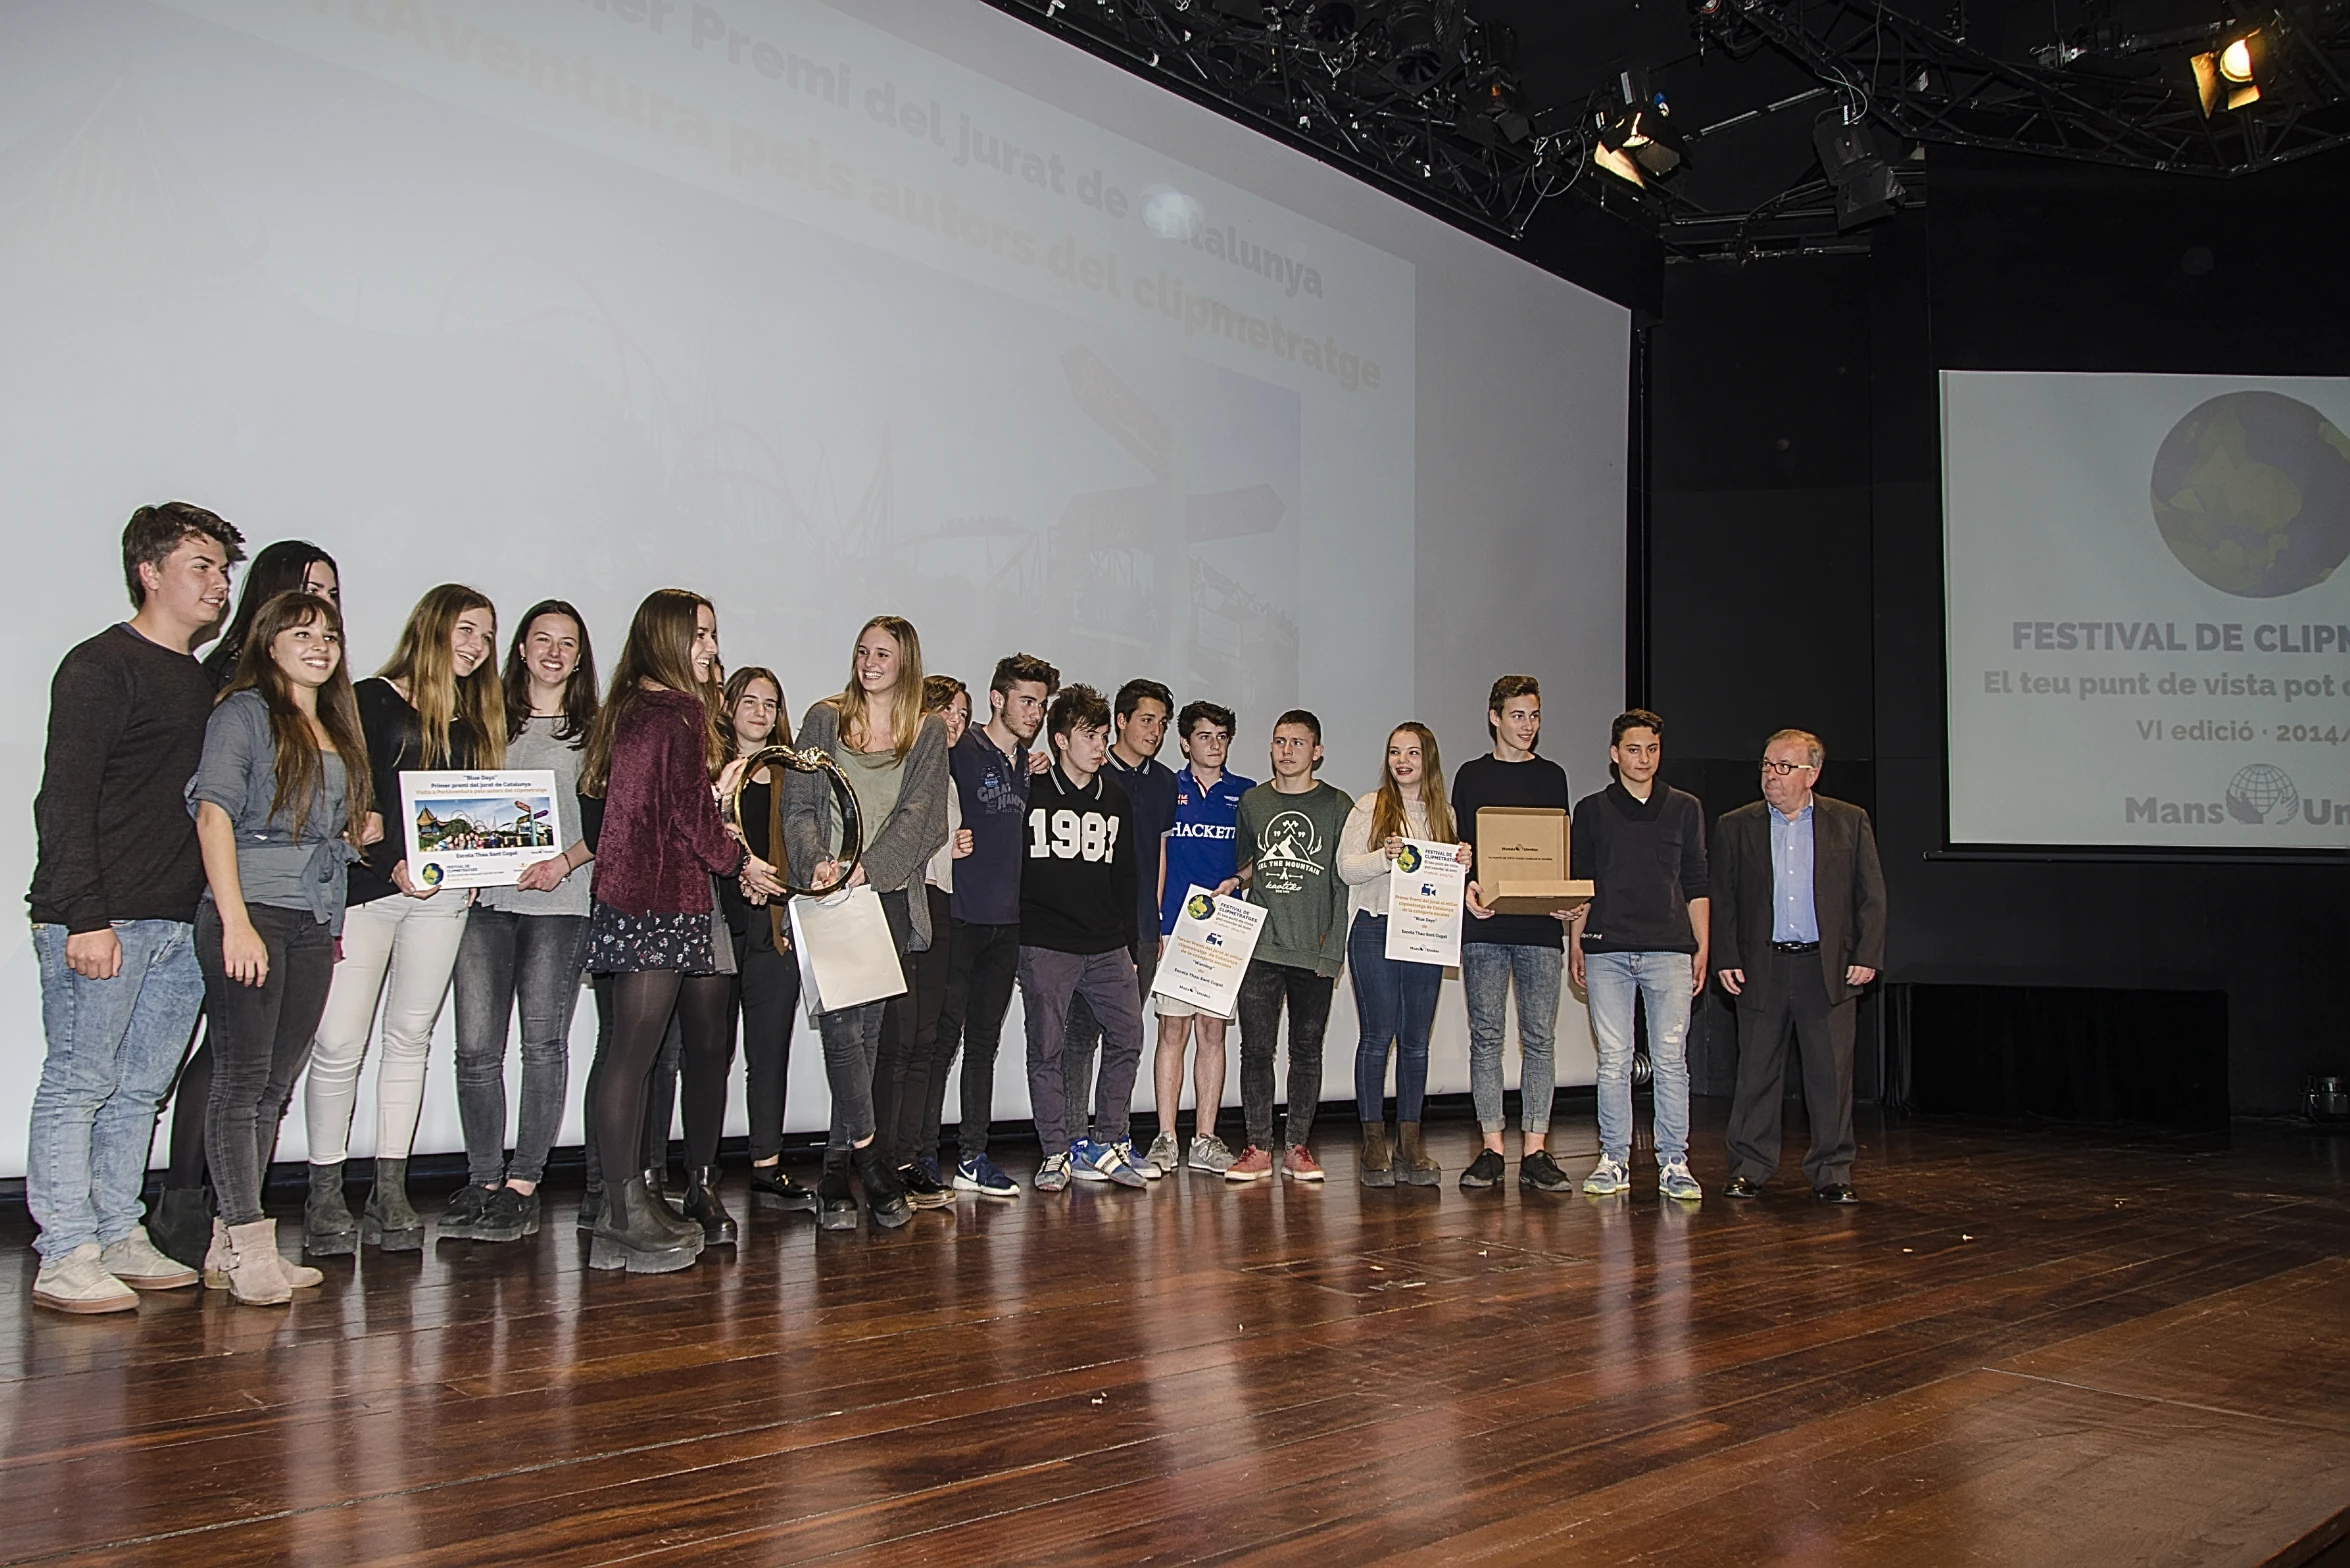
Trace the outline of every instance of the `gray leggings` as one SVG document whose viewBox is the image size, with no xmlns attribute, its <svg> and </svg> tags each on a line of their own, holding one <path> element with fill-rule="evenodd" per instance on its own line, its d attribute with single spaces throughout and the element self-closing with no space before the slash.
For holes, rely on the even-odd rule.
<svg viewBox="0 0 2350 1568">
<path fill-rule="evenodd" d="M 331 930 L 306 910 L 249 904 L 247 913 L 268 954 L 266 982 L 255 987 L 228 978 L 223 957 L 223 925 L 216 905 L 208 899 L 198 907 L 195 948 L 204 977 L 214 1066 L 206 1114 L 206 1153 L 223 1222 L 234 1227 L 263 1219 L 262 1187 L 293 1086 L 307 1062 L 333 974 L 336 948 Z"/>
</svg>

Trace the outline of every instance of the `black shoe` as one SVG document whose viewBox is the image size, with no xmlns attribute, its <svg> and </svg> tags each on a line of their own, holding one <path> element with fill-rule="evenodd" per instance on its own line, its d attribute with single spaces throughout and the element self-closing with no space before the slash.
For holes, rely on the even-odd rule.
<svg viewBox="0 0 2350 1568">
<path fill-rule="evenodd" d="M 359 1242 L 389 1252 L 422 1251 L 426 1230 L 424 1219 L 414 1210 L 406 1191 L 407 1160 L 378 1157 L 374 1163 L 374 1182 L 359 1221 Z"/>
<path fill-rule="evenodd" d="M 1860 1200 L 1854 1187 L 1848 1181 L 1825 1184 L 1815 1188 L 1813 1194 L 1815 1201 L 1822 1204 L 1844 1206 L 1857 1205 Z"/>
<path fill-rule="evenodd" d="M 717 1191 L 720 1175 L 718 1167 L 702 1167 L 690 1172 L 682 1206 L 684 1218 L 699 1223 L 706 1245 L 734 1245 L 738 1237 L 738 1224 L 724 1207 Z"/>
<path fill-rule="evenodd" d="M 704 1230 L 699 1221 L 686 1218 L 676 1200 L 667 1197 L 662 1190 L 662 1176 L 658 1170 L 649 1170 L 642 1174 L 653 1218 L 664 1228 L 682 1240 L 690 1236 L 698 1241 L 706 1239 Z"/>
<path fill-rule="evenodd" d="M 899 1168 L 896 1174 L 907 1201 L 913 1208 L 926 1209 L 949 1206 L 954 1202 L 952 1190 L 929 1176 L 917 1162 Z"/>
<path fill-rule="evenodd" d="M 877 1142 L 852 1150 L 852 1160 L 865 1193 L 868 1218 L 873 1224 L 890 1229 L 901 1227 L 910 1221 L 911 1209 L 895 1172 L 881 1153 Z"/>
<path fill-rule="evenodd" d="M 1505 1161 L 1498 1151 L 1483 1149 L 1460 1176 L 1458 1186 L 1465 1191 L 1490 1188 L 1501 1182 L 1505 1173 Z"/>
<path fill-rule="evenodd" d="M 439 1239 L 477 1239 L 481 1219 L 492 1195 L 492 1189 L 467 1182 L 453 1195 L 438 1221 L 435 1233 Z"/>
<path fill-rule="evenodd" d="M 303 1250 L 306 1255 L 335 1256 L 356 1253 L 359 1243 L 359 1225 L 348 1209 L 344 1189 L 344 1162 L 312 1164 L 308 1167 L 309 1188 L 304 1209 Z"/>
<path fill-rule="evenodd" d="M 1762 1184 L 1742 1175 L 1732 1176 L 1722 1191 L 1725 1197 L 1736 1199 L 1758 1199 L 1762 1191 Z"/>
<path fill-rule="evenodd" d="M 608 1195 L 605 1209 L 596 1226 L 589 1258 L 590 1268 L 648 1273 L 672 1272 L 691 1266 L 702 1249 L 701 1230 L 696 1226 L 689 1237 L 680 1239 L 665 1223 L 659 1211 L 665 1207 L 648 1192 L 643 1176 L 636 1176 Z"/>
<path fill-rule="evenodd" d="M 1574 1183 L 1557 1165 L 1548 1150 L 1537 1150 L 1523 1156 L 1518 1176 L 1522 1187 L 1541 1192 L 1562 1192 L 1571 1190 Z"/>
<path fill-rule="evenodd" d="M 815 1190 L 818 1207 L 818 1225 L 823 1230 L 852 1230 L 857 1228 L 859 1211 L 850 1185 L 846 1169 L 828 1163 Z"/>
<path fill-rule="evenodd" d="M 779 1165 L 753 1166 L 749 1184 L 751 1207 L 755 1210 L 769 1209 L 785 1212 L 816 1213 L 818 1208 L 817 1194 L 794 1180 Z"/>
<path fill-rule="evenodd" d="M 203 1188 L 176 1189 L 164 1188 L 147 1224 L 150 1240 L 159 1251 L 191 1268 L 200 1268 L 210 1248 L 212 1211 L 208 1194 Z"/>
<path fill-rule="evenodd" d="M 502 1185 L 490 1194 L 474 1230 L 474 1240 L 486 1243 L 509 1243 L 537 1234 L 540 1228 L 540 1200 L 536 1191 L 526 1194 L 510 1186 Z"/>
<path fill-rule="evenodd" d="M 577 1210 L 576 1227 L 581 1234 L 592 1233 L 604 1207 L 604 1192 L 599 1186 L 584 1191 Z"/>
</svg>

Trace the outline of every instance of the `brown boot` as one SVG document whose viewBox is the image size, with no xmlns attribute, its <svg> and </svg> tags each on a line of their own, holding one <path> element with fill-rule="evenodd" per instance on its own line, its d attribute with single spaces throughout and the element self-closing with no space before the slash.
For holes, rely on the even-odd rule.
<svg viewBox="0 0 2350 1568">
<path fill-rule="evenodd" d="M 1419 1122 L 1399 1122 L 1398 1127 L 1398 1147 L 1396 1155 L 1396 1178 L 1405 1184 L 1419 1186 L 1436 1186 L 1441 1182 L 1442 1171 L 1438 1163 L 1425 1152 L 1421 1142 L 1421 1128 Z"/>
<path fill-rule="evenodd" d="M 1360 1184 L 1369 1187 L 1392 1187 L 1395 1179 L 1390 1159 L 1384 1122 L 1362 1124 L 1362 1152 L 1358 1167 Z"/>
</svg>

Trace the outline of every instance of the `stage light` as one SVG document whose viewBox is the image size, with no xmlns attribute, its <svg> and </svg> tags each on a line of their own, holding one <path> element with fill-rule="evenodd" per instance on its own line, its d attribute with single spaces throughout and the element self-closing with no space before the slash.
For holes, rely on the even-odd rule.
<svg viewBox="0 0 2350 1568">
<path fill-rule="evenodd" d="M 1506 71 L 1494 71 L 1481 87 L 1464 96 L 1458 125 L 1464 133 L 1489 146 L 1524 143 L 1532 134 L 1531 107 L 1514 77 Z"/>
<path fill-rule="evenodd" d="M 1335 49 L 1351 42 L 1360 30 L 1363 18 L 1362 7 L 1353 0 L 1322 0 L 1306 9 L 1301 29 L 1310 43 L 1325 49 Z"/>
<path fill-rule="evenodd" d="M 1591 161 L 1598 168 L 1636 187 L 1644 188 L 1647 182 L 1638 164 L 1626 153 L 1618 148 L 1610 147 L 1604 139 L 1594 141 Z"/>
<path fill-rule="evenodd" d="M 2221 48 L 2192 55 L 2190 63 L 2201 108 L 2206 119 L 2223 108 L 2233 112 L 2261 102 L 2263 91 L 2261 80 L 2269 57 L 2268 41 L 2262 29 L 2254 29 L 2227 42 Z"/>
<path fill-rule="evenodd" d="M 1815 143 L 1823 171 L 1835 190 L 1835 206 L 1838 229 L 1843 230 L 1887 216 L 1899 206 L 1906 192 L 1897 176 L 1877 150 L 1864 122 L 1849 117 L 1850 109 L 1830 112 L 1815 122 Z"/>
<path fill-rule="evenodd" d="M 1670 109 L 1663 93 L 1649 93 L 1644 73 L 1625 71 L 1618 75 L 1619 110 L 1601 118 L 1598 133 L 1600 141 L 1609 151 L 1619 152 L 1636 164 L 1648 176 L 1662 177 L 1671 174 L 1687 160 L 1686 143 L 1670 122 Z"/>
<path fill-rule="evenodd" d="M 2237 39 L 2221 51 L 2218 63 L 2220 75 L 2231 82 L 2248 83 L 2253 82 L 2253 70 L 2248 39 Z"/>
<path fill-rule="evenodd" d="M 1396 0 L 1387 15 L 1386 26 L 1390 70 L 1397 82 L 1409 90 L 1421 90 L 1433 84 L 1443 73 L 1446 64 L 1443 48 L 1443 23 L 1434 0 Z"/>
</svg>

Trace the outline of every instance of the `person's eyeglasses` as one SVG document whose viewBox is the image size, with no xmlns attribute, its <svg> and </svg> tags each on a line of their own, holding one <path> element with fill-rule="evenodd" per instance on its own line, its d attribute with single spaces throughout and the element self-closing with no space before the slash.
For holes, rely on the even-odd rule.
<svg viewBox="0 0 2350 1568">
<path fill-rule="evenodd" d="M 1785 778 L 1798 770 L 1807 770 L 1812 766 L 1805 762 L 1794 762 L 1763 759 L 1760 764 L 1761 771 Z"/>
</svg>

